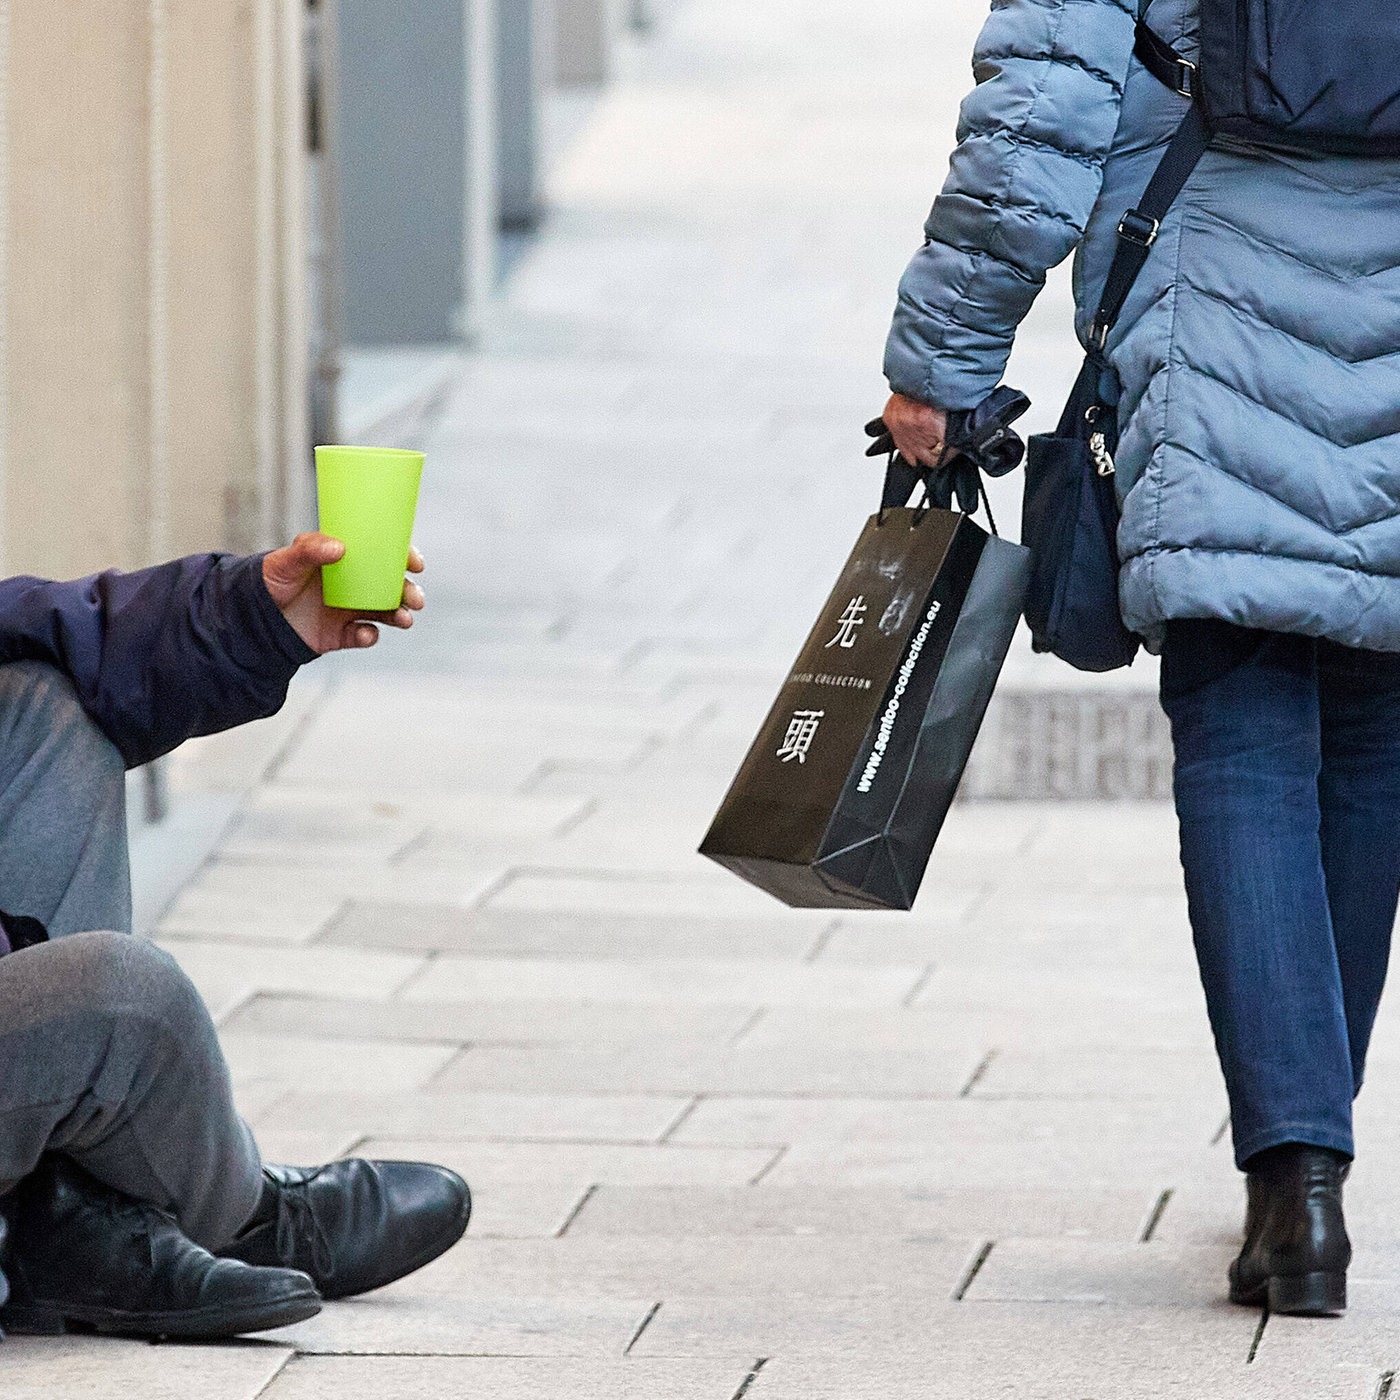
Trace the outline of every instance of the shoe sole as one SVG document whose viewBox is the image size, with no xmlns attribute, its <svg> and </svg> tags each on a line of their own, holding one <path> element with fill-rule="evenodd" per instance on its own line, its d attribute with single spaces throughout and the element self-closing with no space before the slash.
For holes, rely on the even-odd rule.
<svg viewBox="0 0 1400 1400">
<path fill-rule="evenodd" d="M 472 1198 L 469 1189 L 461 1211 L 451 1231 L 446 1233 L 410 1262 L 404 1265 L 390 1275 L 371 1283 L 347 1290 L 336 1290 L 331 1282 L 322 1289 L 322 1296 L 327 1302 L 364 1294 L 386 1286 L 417 1271 L 441 1256 L 458 1243 L 464 1235 L 469 1225 L 472 1213 Z"/>
<path fill-rule="evenodd" d="M 1332 1317 L 1343 1315 L 1347 1307 L 1347 1285 L 1345 1272 L 1315 1272 L 1299 1276 L 1273 1276 L 1255 1288 L 1247 1291 L 1238 1289 L 1232 1281 L 1230 1295 L 1231 1302 L 1244 1306 L 1268 1307 L 1270 1313 L 1295 1316 Z"/>
<path fill-rule="evenodd" d="M 322 1301 L 314 1292 L 270 1304 L 250 1305 L 238 1310 L 223 1306 L 166 1313 L 129 1313 L 114 1309 L 40 1303 L 6 1307 L 3 1312 L 4 1326 L 11 1334 L 53 1336 L 74 1332 L 98 1333 L 103 1335 L 220 1340 L 296 1324 L 313 1318 L 321 1311 Z"/>
</svg>

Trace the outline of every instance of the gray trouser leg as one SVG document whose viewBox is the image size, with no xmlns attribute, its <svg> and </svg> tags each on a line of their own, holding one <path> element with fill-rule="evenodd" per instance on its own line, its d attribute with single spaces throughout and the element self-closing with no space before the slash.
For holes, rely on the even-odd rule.
<svg viewBox="0 0 1400 1400">
<path fill-rule="evenodd" d="M 83 711 L 68 680 L 47 664 L 25 662 L 0 665 L 0 856 L 0 909 L 40 920 L 54 937 L 87 930 L 130 931 L 132 918 L 123 764 L 120 754 Z"/>
<path fill-rule="evenodd" d="M 44 1152 L 61 1151 L 112 1188 L 170 1211 L 193 1240 L 215 1250 L 227 1245 L 252 1215 L 261 1191 L 261 1162 L 250 1132 L 234 1109 L 229 1072 L 203 999 L 173 959 L 147 941 L 113 932 L 82 933 L 0 958 L 0 1195 L 33 1170 Z"/>
</svg>

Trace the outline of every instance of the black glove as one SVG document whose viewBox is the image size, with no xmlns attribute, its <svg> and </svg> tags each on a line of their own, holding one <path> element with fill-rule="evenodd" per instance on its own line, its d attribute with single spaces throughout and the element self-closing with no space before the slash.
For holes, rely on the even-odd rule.
<svg viewBox="0 0 1400 1400">
<path fill-rule="evenodd" d="M 899 455 L 883 417 L 866 424 L 865 434 L 874 440 L 866 452 L 867 457 L 891 456 L 891 489 L 896 490 L 907 480 L 906 503 L 919 479 L 925 479 L 931 505 L 950 510 L 955 496 L 965 514 L 975 511 L 982 493 L 979 471 L 995 477 L 1007 474 L 1022 462 L 1026 446 L 1010 426 L 1030 408 L 1030 400 L 1021 392 L 1001 385 L 973 409 L 948 412 L 944 466 L 931 472 L 907 462 Z"/>
</svg>

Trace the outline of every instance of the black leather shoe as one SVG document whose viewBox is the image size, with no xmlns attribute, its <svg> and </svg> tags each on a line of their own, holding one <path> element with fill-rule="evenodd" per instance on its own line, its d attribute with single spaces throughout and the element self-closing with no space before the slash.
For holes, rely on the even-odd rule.
<svg viewBox="0 0 1400 1400">
<path fill-rule="evenodd" d="M 1267 1151 L 1250 1160 L 1247 1178 L 1248 1201 L 1243 1252 L 1229 1269 L 1231 1302 L 1256 1306 L 1267 1305 L 1271 1312 L 1307 1316 L 1334 1316 L 1346 1311 L 1346 1273 L 1352 1253 L 1343 1215 L 1342 1187 L 1351 1163 L 1342 1154 L 1312 1146 L 1288 1144 Z"/>
<path fill-rule="evenodd" d="M 280 1166 L 265 1167 L 264 1202 L 250 1224 L 224 1254 L 251 1264 L 293 1267 L 309 1274 L 326 1300 L 341 1298 L 379 1288 L 431 1262 L 462 1238 L 472 1212 L 469 1188 L 457 1174 L 439 1166 L 420 1163 L 350 1159 L 311 1169 Z"/>
<path fill-rule="evenodd" d="M 207 1339 L 227 1338 L 304 1321 L 320 1312 L 322 1302 L 310 1278 L 290 1270 L 254 1268 L 232 1260 L 220 1260 L 188 1239 L 169 1214 L 108 1189 L 66 1159 L 51 1156 L 2 1203 L 10 1225 L 9 1245 L 3 1261 L 12 1288 L 8 1302 L 0 1311 L 0 1323 L 14 1333 L 55 1335 L 70 1331 Z"/>
</svg>

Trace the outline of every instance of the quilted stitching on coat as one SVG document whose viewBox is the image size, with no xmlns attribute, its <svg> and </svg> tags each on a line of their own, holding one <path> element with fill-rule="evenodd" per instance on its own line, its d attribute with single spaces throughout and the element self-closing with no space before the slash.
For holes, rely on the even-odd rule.
<svg viewBox="0 0 1400 1400">
<path fill-rule="evenodd" d="M 1168 616 L 1220 616 L 1246 625 L 1328 636 L 1345 644 L 1400 651 L 1400 239 L 1400 161 L 1360 161 L 1216 150 L 1206 157 L 1170 218 L 1109 346 L 1124 387 L 1118 483 L 1124 497 L 1122 602 L 1126 621 L 1153 641 Z M 1185 107 L 1130 58 L 1135 5 L 1114 0 L 997 0 L 973 59 L 979 84 L 967 101 L 948 180 L 901 286 L 885 367 L 894 389 L 949 407 L 968 407 L 999 382 L 1014 333 L 1050 268 L 1076 249 L 1080 336 L 1086 333 L 1112 253 L 1117 220 L 1137 201 Z M 1196 31 L 1196 0 L 1155 0 L 1151 23 L 1189 51 Z"/>
</svg>

